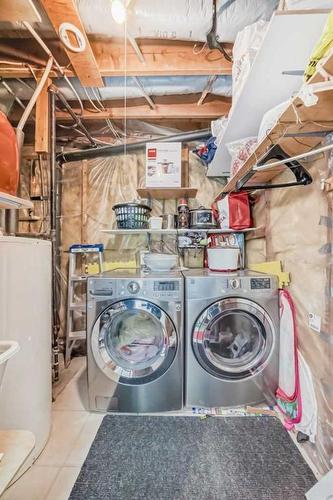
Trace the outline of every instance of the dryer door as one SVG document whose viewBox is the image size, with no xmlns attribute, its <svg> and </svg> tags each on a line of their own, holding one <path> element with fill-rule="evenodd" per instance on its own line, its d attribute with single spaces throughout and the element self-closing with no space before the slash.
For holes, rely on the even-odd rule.
<svg viewBox="0 0 333 500">
<path fill-rule="evenodd" d="M 213 375 L 222 379 L 237 380 L 244 379 L 257 373 L 265 367 L 270 356 L 276 339 L 276 335 L 272 321 L 264 309 L 253 301 L 241 298 L 226 298 L 211 305 L 200 315 L 195 324 L 192 334 L 192 344 L 195 355 L 198 361 L 205 370 Z"/>
<path fill-rule="evenodd" d="M 91 347 L 94 359 L 101 370 L 112 380 L 118 383 L 136 385 L 149 382 L 161 376 L 169 368 L 176 354 L 178 341 L 176 330 L 172 321 L 166 313 L 158 306 L 150 302 L 136 299 L 127 299 L 115 303 L 110 306 L 97 318 L 91 334 Z"/>
</svg>

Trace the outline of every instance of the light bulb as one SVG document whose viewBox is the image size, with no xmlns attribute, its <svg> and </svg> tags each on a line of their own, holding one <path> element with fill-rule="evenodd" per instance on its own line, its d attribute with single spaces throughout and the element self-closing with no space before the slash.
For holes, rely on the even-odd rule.
<svg viewBox="0 0 333 500">
<path fill-rule="evenodd" d="M 121 24 L 125 23 L 126 15 L 126 8 L 122 0 L 112 0 L 111 8 L 111 12 L 112 16 L 116 23 Z"/>
</svg>

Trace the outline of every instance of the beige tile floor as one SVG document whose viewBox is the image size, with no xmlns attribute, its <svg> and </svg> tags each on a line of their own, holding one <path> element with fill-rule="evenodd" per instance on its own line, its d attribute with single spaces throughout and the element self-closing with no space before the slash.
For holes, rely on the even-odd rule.
<svg viewBox="0 0 333 500">
<path fill-rule="evenodd" d="M 85 358 L 74 359 L 72 370 L 75 374 L 58 396 L 53 406 L 52 425 L 50 437 L 45 448 L 33 466 L 14 484 L 1 496 L 1 500 L 67 500 L 103 418 L 104 414 L 95 414 L 87 412 L 87 404 L 86 367 Z M 318 479 L 320 478 L 320 474 L 313 463 L 309 462 L 303 447 L 296 442 L 296 434 L 291 433 L 291 437 Z M 178 415 L 191 415 L 191 411 L 182 411 L 172 413 Z"/>
<path fill-rule="evenodd" d="M 85 361 L 83 357 L 80 361 L 81 366 L 73 378 L 59 395 L 53 405 L 52 426 L 50 437 L 44 450 L 31 468 L 2 495 L 1 500 L 67 500 L 73 486 L 103 418 L 103 414 L 92 414 L 87 411 L 85 398 L 86 390 Z"/>
</svg>

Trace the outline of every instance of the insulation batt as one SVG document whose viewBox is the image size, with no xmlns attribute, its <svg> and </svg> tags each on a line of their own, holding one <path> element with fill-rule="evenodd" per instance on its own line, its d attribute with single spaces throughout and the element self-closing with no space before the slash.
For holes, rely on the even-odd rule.
<svg viewBox="0 0 333 500">
<path fill-rule="evenodd" d="M 150 76 L 138 78 L 146 91 L 151 96 L 157 96 L 181 94 L 190 94 L 201 93 L 209 80 L 209 76 Z M 99 89 L 100 98 L 107 100 L 118 99 L 123 99 L 126 92 L 127 98 L 138 98 L 142 97 L 142 92 L 132 77 L 104 77 L 105 86 Z M 213 85 L 211 94 L 223 96 L 231 96 L 232 92 L 232 79 L 230 75 L 219 75 Z M 25 85 L 14 79 L 6 81 L 10 87 L 21 100 L 30 100 L 36 83 L 32 80 L 27 80 L 27 82 L 32 88 L 30 89 Z M 68 100 L 76 100 L 75 96 L 70 88 L 64 80 L 59 78 L 54 81 L 56 85 Z M 86 101 L 87 97 L 77 78 L 71 78 L 71 82 L 81 98 Z M 0 99 L 3 103 L 8 97 L 8 92 L 2 85 L 0 88 Z M 91 99 L 95 99 L 94 94 L 88 89 L 86 89 Z"/>
<path fill-rule="evenodd" d="M 212 26 L 213 2 L 205 0 L 170 0 L 166 2 L 151 0 L 133 0 L 130 5 L 127 26 L 117 24 L 113 19 L 111 12 L 111 0 L 94 0 L 94 16 L 91 15 L 91 0 L 77 0 L 77 5 L 86 31 L 90 34 L 103 35 L 117 37 L 123 37 L 126 31 L 136 38 L 147 38 L 204 41 Z M 233 42 L 238 32 L 248 25 L 261 19 L 268 20 L 278 5 L 278 0 L 237 0 L 231 3 L 224 0 L 217 0 L 217 10 L 218 16 L 217 33 L 221 42 Z"/>
</svg>

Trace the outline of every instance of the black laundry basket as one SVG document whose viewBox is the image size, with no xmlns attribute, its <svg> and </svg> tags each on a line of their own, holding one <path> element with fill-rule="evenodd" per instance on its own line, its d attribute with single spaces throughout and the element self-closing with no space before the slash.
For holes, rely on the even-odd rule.
<svg viewBox="0 0 333 500">
<path fill-rule="evenodd" d="M 115 212 L 117 224 L 118 229 L 144 229 L 148 228 L 148 223 L 150 215 L 151 208 L 144 204 L 133 202 L 130 203 L 120 203 L 113 206 L 113 209 Z"/>
</svg>

